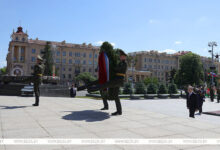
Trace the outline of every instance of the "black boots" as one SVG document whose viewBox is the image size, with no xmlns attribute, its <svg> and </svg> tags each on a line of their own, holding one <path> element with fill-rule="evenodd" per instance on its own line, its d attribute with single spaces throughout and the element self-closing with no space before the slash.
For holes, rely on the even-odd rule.
<svg viewBox="0 0 220 150">
<path fill-rule="evenodd" d="M 119 115 L 122 115 L 122 112 L 117 112 L 117 111 L 111 114 L 113 116 Z"/>
<path fill-rule="evenodd" d="M 39 106 L 39 97 L 35 97 L 35 104 L 32 105 L 34 106 Z"/>
</svg>

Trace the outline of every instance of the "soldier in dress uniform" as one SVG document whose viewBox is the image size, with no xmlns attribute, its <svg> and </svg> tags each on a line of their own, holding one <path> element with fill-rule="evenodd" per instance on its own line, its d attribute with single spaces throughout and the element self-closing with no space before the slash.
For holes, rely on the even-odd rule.
<svg viewBox="0 0 220 150">
<path fill-rule="evenodd" d="M 120 100 L 118 94 L 119 96 L 119 90 L 121 86 L 123 86 L 125 76 L 127 68 L 127 65 L 125 61 L 127 56 L 124 52 L 125 51 L 119 50 L 120 56 L 120 61 L 116 66 L 114 69 L 115 75 L 115 77 L 111 80 L 103 84 L 98 84 L 94 86 L 88 87 L 88 92 L 94 92 L 92 91 L 102 90 L 108 88 L 108 95 L 110 98 L 108 99 L 114 99 L 116 104 L 116 107 L 117 111 L 111 114 L 114 115 L 120 115 L 122 114 L 122 110 Z"/>
<path fill-rule="evenodd" d="M 44 71 L 43 59 L 38 55 L 37 57 L 37 61 L 34 67 L 33 80 L 34 86 L 35 100 L 35 104 L 32 105 L 34 106 L 39 106 L 39 100 L 40 92 L 39 87 L 42 82 L 43 71 Z"/>
</svg>

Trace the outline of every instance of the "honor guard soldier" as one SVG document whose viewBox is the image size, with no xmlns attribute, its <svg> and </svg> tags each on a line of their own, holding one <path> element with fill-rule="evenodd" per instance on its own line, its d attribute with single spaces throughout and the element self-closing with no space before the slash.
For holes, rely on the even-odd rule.
<svg viewBox="0 0 220 150">
<path fill-rule="evenodd" d="M 120 115 L 122 114 L 122 110 L 120 101 L 119 96 L 119 90 L 121 86 L 123 86 L 125 76 L 127 69 L 127 65 L 125 61 L 127 56 L 124 52 L 125 51 L 119 50 L 120 62 L 116 65 L 114 69 L 115 73 L 115 77 L 111 80 L 103 84 L 99 84 L 95 86 L 91 87 L 88 88 L 88 92 L 94 92 L 92 91 L 102 90 L 108 88 L 108 96 L 110 97 L 109 99 L 115 100 L 116 106 L 117 111 L 111 114 L 114 116 L 116 115 Z"/>
<path fill-rule="evenodd" d="M 43 72 L 44 70 L 43 59 L 38 55 L 37 57 L 37 61 L 34 67 L 33 79 L 34 81 L 33 80 L 34 86 L 35 100 L 35 104 L 32 105 L 34 106 L 39 106 L 39 101 L 40 91 L 39 86 L 41 85 L 42 81 Z"/>
</svg>

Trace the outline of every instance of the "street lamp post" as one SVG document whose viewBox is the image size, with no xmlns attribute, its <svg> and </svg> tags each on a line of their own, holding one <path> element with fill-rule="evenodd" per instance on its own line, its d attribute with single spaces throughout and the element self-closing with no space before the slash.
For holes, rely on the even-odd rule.
<svg viewBox="0 0 220 150">
<path fill-rule="evenodd" d="M 214 42 L 210 42 L 209 41 L 208 46 L 212 48 L 212 49 L 208 51 L 211 53 L 212 57 L 212 67 L 209 68 L 213 71 L 214 67 L 214 46 L 217 46 L 217 43 L 213 41 Z M 211 81 L 211 85 L 214 85 L 214 78 L 212 74 L 211 77 L 212 75 Z"/>
</svg>

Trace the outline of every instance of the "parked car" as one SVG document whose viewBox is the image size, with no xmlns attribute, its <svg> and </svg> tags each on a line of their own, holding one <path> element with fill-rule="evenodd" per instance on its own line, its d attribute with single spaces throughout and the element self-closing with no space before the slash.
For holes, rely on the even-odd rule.
<svg viewBox="0 0 220 150">
<path fill-rule="evenodd" d="M 25 85 L 27 86 L 23 86 L 25 87 L 21 89 L 21 96 L 34 96 L 34 90 L 33 85 Z"/>
</svg>

